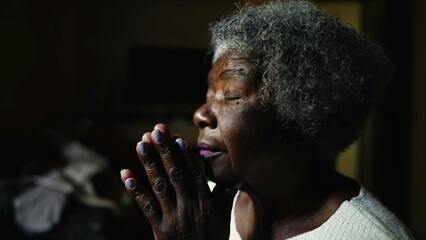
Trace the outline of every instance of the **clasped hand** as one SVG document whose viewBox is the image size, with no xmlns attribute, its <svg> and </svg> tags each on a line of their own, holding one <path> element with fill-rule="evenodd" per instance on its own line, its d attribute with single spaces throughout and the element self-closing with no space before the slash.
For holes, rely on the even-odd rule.
<svg viewBox="0 0 426 240">
<path fill-rule="evenodd" d="M 222 188 L 218 185 L 211 192 L 200 166 L 196 164 L 186 141 L 180 137 L 176 136 L 172 137 L 168 128 L 163 124 L 157 124 L 152 132 L 148 132 L 143 135 L 142 141 L 137 144 L 136 151 L 141 163 L 145 170 L 147 179 L 139 179 L 131 170 L 125 169 L 121 171 L 121 178 L 127 190 L 132 196 L 151 224 L 155 238 L 160 240 L 167 239 L 195 239 L 199 240 L 208 239 L 229 239 L 229 226 L 232 203 L 235 191 Z M 148 181 L 150 184 L 141 184 Z"/>
</svg>

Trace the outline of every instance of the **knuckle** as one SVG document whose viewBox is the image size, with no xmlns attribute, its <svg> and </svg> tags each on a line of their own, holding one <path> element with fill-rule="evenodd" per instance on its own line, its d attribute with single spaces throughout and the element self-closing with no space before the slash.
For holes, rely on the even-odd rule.
<svg viewBox="0 0 426 240">
<path fill-rule="evenodd" d="M 160 155 L 161 155 L 163 159 L 170 159 L 172 155 L 171 148 L 168 146 L 164 146 L 159 149 L 160 151 Z"/>
<path fill-rule="evenodd" d="M 135 197 L 136 200 L 140 207 L 143 212 L 147 215 L 153 214 L 154 210 L 153 204 L 151 202 L 144 193 L 138 192 Z"/>
<path fill-rule="evenodd" d="M 144 166 L 146 170 L 150 171 L 155 169 L 155 161 L 154 161 L 150 159 L 151 160 L 147 160 L 144 162 Z"/>
<path fill-rule="evenodd" d="M 183 169 L 177 166 L 171 166 L 169 170 L 170 181 L 173 183 L 179 183 L 183 181 L 184 179 L 184 174 Z"/>
<path fill-rule="evenodd" d="M 141 203 L 147 202 L 148 200 L 146 196 L 143 192 L 138 192 L 140 191 L 136 192 L 134 197 L 135 197 L 136 202 Z"/>
<path fill-rule="evenodd" d="M 156 178 L 153 182 L 153 190 L 157 193 L 161 194 L 165 194 L 168 187 L 167 181 L 165 179 L 161 178 Z"/>
<path fill-rule="evenodd" d="M 144 203 L 143 203 L 142 207 L 142 211 L 143 211 L 145 215 L 153 215 L 154 213 L 154 208 L 152 203 L 148 201 Z"/>
</svg>

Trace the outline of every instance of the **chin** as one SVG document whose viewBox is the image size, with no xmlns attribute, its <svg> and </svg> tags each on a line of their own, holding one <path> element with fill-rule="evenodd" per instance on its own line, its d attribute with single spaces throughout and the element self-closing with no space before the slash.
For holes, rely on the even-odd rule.
<svg viewBox="0 0 426 240">
<path fill-rule="evenodd" d="M 239 183 L 238 178 L 236 175 L 232 174 L 227 174 L 222 171 L 217 170 L 213 169 L 209 166 L 204 166 L 204 172 L 205 176 L 208 180 L 213 182 L 225 188 L 230 188 L 234 187 Z"/>
</svg>

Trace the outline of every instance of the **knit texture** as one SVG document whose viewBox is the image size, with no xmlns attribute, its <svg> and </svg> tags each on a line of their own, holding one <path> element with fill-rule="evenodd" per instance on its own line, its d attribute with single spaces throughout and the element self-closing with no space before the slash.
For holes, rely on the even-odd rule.
<svg viewBox="0 0 426 240">
<path fill-rule="evenodd" d="M 346 239 L 355 240 L 399 240 L 414 239 L 410 231 L 402 222 L 369 192 L 361 187 L 360 194 L 349 201 L 344 201 L 336 212 L 323 224 L 319 227 L 313 230 L 291 238 L 291 240 L 311 240 L 315 239 L 342 240 Z"/>
<path fill-rule="evenodd" d="M 400 240 L 415 239 L 409 229 L 387 208 L 372 194 L 362 187 L 361 187 L 359 195 L 353 198 L 349 201 L 344 201 L 336 212 L 324 223 L 319 227 L 311 231 L 289 238 L 291 240 L 375 240 Z M 235 218 L 232 218 L 231 225 L 231 240 L 239 240 L 241 239 L 236 229 Z"/>
</svg>

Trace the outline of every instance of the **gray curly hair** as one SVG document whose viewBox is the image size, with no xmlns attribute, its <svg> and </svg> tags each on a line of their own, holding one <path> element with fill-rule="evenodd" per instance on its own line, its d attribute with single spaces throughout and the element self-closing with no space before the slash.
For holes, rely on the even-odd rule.
<svg viewBox="0 0 426 240">
<path fill-rule="evenodd" d="M 259 97 L 264 104 L 273 107 L 276 111 L 281 130 L 290 130 L 305 142 L 310 142 L 323 154 L 333 157 L 346 148 L 358 137 L 360 130 L 364 127 L 378 91 L 392 74 L 392 64 L 380 47 L 368 40 L 349 25 L 342 22 L 337 18 L 318 9 L 308 1 L 276 0 L 260 6 L 246 5 L 231 15 L 211 25 L 212 39 L 211 47 L 214 54 L 214 62 L 223 52 L 232 51 L 259 60 L 258 69 L 261 73 Z"/>
</svg>

